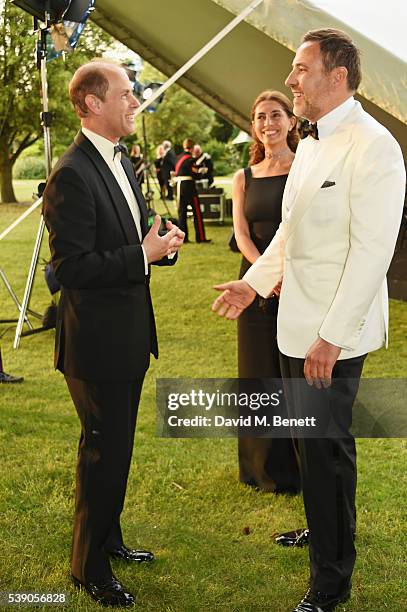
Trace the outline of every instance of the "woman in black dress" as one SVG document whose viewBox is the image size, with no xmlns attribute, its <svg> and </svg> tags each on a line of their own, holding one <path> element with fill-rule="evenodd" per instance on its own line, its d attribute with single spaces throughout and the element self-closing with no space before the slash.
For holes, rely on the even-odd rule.
<svg viewBox="0 0 407 612">
<path fill-rule="evenodd" d="M 243 276 L 249 268 L 264 251 L 273 237 L 281 221 L 282 198 L 287 176 L 291 166 L 298 141 L 298 134 L 290 100 L 282 93 L 275 91 L 264 91 L 255 99 L 251 114 L 253 139 L 249 167 L 238 171 L 233 178 L 233 218 L 236 241 L 243 256 L 239 279 Z M 238 378 L 281 378 L 276 332 L 278 297 L 274 296 L 266 301 L 257 295 L 255 301 L 238 318 Z M 299 469 L 292 439 L 239 437 L 238 444 L 240 482 L 268 491 L 296 493 L 300 490 Z"/>
</svg>

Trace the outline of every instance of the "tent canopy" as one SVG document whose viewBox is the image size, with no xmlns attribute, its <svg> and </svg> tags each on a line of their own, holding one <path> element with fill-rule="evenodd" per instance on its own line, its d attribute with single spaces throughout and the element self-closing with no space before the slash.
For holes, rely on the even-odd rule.
<svg viewBox="0 0 407 612">
<path fill-rule="evenodd" d="M 404 29 L 407 22 L 407 4 L 402 0 L 387 0 L 385 12 L 377 0 L 368 0 L 358 3 L 352 0 L 264 0 L 262 4 L 182 77 L 179 84 L 227 119 L 246 131 L 250 130 L 249 114 L 252 101 L 260 91 L 269 88 L 289 93 L 283 82 L 290 71 L 295 49 L 305 31 L 322 27 L 335 27 L 347 31 L 362 50 L 363 79 L 358 96 L 364 107 L 393 133 L 399 142 L 407 160 L 407 44 Z M 112 35 L 169 77 L 202 47 L 236 15 L 249 4 L 249 0 L 173 0 L 167 3 L 160 0 L 98 0 L 92 19 Z M 365 5 L 363 14 L 360 4 Z"/>
</svg>

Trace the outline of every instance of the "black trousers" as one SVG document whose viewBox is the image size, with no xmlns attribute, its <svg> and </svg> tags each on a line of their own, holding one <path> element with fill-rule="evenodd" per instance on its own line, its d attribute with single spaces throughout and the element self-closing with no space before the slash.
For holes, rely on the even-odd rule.
<svg viewBox="0 0 407 612">
<path fill-rule="evenodd" d="M 170 184 L 168 178 L 165 182 L 166 192 L 166 198 L 169 200 L 173 200 L 174 195 L 174 191 L 172 185 Z"/>
<path fill-rule="evenodd" d="M 289 416 L 296 417 L 315 413 L 321 416 L 321 431 L 326 430 L 326 436 L 319 438 L 303 437 L 296 440 L 299 451 L 301 476 L 305 511 L 310 532 L 310 561 L 311 585 L 313 589 L 334 595 L 349 589 L 356 556 L 354 541 L 356 529 L 356 516 L 355 501 L 357 476 L 355 441 L 349 430 L 352 422 L 352 408 L 357 392 L 366 355 L 346 360 L 337 361 L 333 370 L 332 386 L 329 390 L 310 387 L 304 382 L 304 360 L 281 355 L 280 362 Z M 339 436 L 329 437 L 329 429 L 335 421 L 335 431 L 341 431 Z"/>
<path fill-rule="evenodd" d="M 196 242 L 203 242 L 206 238 L 204 224 L 198 196 L 193 181 L 185 181 L 180 183 L 180 197 L 178 215 L 179 213 L 179 226 L 181 230 L 185 232 L 185 239 L 188 239 L 187 211 L 189 205 L 192 208 Z"/>
<path fill-rule="evenodd" d="M 71 564 L 72 575 L 83 582 L 103 582 L 111 577 L 112 572 L 107 551 L 123 544 L 120 522 L 120 516 L 123 508 L 132 453 L 138 408 L 143 379 L 127 382 L 111 382 L 101 383 L 81 380 L 65 376 L 68 387 L 82 426 L 78 452 L 76 479 L 76 495 Z"/>
</svg>

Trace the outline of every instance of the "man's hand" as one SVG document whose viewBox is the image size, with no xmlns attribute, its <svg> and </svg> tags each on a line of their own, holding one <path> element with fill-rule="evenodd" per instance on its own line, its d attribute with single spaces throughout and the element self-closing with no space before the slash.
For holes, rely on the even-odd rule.
<svg viewBox="0 0 407 612">
<path fill-rule="evenodd" d="M 331 386 L 332 371 L 342 349 L 326 341 L 319 337 L 311 346 L 306 355 L 304 366 L 304 375 L 309 385 L 314 385 L 319 389 Z"/>
<path fill-rule="evenodd" d="M 169 231 L 176 227 L 177 231 L 175 238 L 171 242 L 169 253 L 167 255 L 171 258 L 178 252 L 181 247 L 184 243 L 185 236 L 185 232 L 184 232 L 169 220 L 166 220 L 166 229 Z"/>
<path fill-rule="evenodd" d="M 166 226 L 168 230 L 167 234 L 161 237 L 158 233 L 161 222 L 161 217 L 157 214 L 154 218 L 153 224 L 142 242 L 148 263 L 151 263 L 159 260 L 166 256 L 177 252 L 182 245 L 184 240 L 185 234 L 175 225 L 171 221 L 167 221 Z"/>
<path fill-rule="evenodd" d="M 233 320 L 238 318 L 245 308 L 251 304 L 255 298 L 256 292 L 243 280 L 238 280 L 219 285 L 213 287 L 218 291 L 224 291 L 214 302 L 212 306 L 212 310 L 225 318 Z"/>
</svg>

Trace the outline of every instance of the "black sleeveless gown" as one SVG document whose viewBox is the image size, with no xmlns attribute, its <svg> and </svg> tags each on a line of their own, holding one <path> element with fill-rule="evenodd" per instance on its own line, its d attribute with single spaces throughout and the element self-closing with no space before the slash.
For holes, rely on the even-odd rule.
<svg viewBox="0 0 407 612">
<path fill-rule="evenodd" d="M 278 298 L 274 297 L 265 301 L 257 296 L 255 300 L 242 314 L 238 320 L 238 378 L 281 378 L 279 362 L 279 353 L 276 340 L 277 326 Z M 301 490 L 298 464 L 292 439 L 240 437 L 238 441 L 239 475 L 241 482 L 267 491 L 296 493 Z M 251 239 L 262 255 L 276 232 L 281 221 L 281 203 L 287 175 L 259 178 L 252 178 L 251 168 L 245 168 L 245 193 L 244 212 L 249 225 Z M 240 279 L 252 265 L 243 256 L 239 277 Z"/>
</svg>

